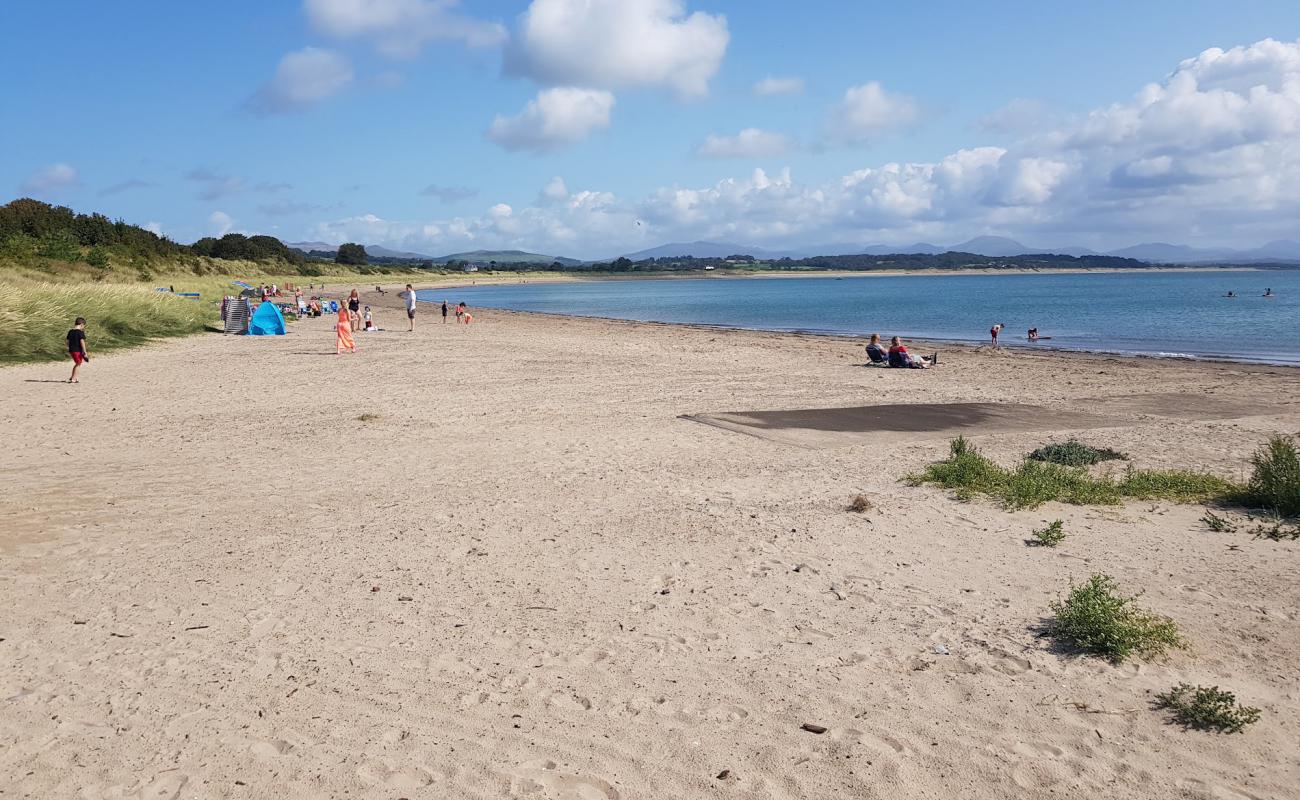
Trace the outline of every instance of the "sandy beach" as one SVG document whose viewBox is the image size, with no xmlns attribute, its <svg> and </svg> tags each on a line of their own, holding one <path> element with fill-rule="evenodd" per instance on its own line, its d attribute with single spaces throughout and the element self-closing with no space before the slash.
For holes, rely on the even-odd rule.
<svg viewBox="0 0 1300 800">
<path fill-rule="evenodd" d="M 356 335 L 360 354 L 336 357 L 330 317 L 294 323 L 284 338 L 199 336 L 96 357 L 73 387 L 62 363 L 0 369 L 5 446 L 0 461 L 0 797 L 7 798 L 816 798 L 1300 798 L 1300 544 L 1205 530 L 1202 507 L 1147 502 L 1100 508 L 1053 505 L 1016 513 L 899 479 L 945 454 L 954 430 L 849 430 L 843 425 L 748 424 L 746 413 L 900 404 L 1024 404 L 1023 430 L 995 416 L 967 434 L 1003 464 L 1067 434 L 1130 453 L 1136 466 L 1196 468 L 1242 479 L 1251 453 L 1271 434 L 1300 432 L 1300 369 L 946 347 L 935 371 L 866 369 L 861 344 L 842 339 L 475 311 L 474 326 L 444 325 L 423 305 L 413 334 L 390 296 L 366 295 L 384 332 Z M 1116 665 L 1062 653 L 1039 635 L 1050 601 L 1093 573 L 1107 573 L 1180 626 L 1192 648 L 1156 663 Z M 1223 686 L 1264 714 L 1240 736 L 1183 731 L 1152 707 L 1154 695 L 1180 682 Z M 1029 530 L 1060 518 L 1070 536 L 1058 549 L 1026 547 Z M 858 492 L 877 506 L 865 515 L 845 511 Z"/>
</svg>

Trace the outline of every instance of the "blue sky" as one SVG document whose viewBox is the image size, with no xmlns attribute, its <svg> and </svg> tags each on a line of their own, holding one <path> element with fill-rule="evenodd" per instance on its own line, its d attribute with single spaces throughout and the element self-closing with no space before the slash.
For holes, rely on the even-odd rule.
<svg viewBox="0 0 1300 800">
<path fill-rule="evenodd" d="M 1293 2 L 898 3 L 758 0 L 534 0 L 530 3 L 433 0 L 325 0 L 205 3 L 8 2 L 0 10 L 0 66 L 8 77 L 0 115 L 0 189 L 149 224 L 182 242 L 225 230 L 269 233 L 287 240 L 355 240 L 436 254 L 481 247 L 517 247 L 558 255 L 600 257 L 673 240 L 705 238 L 772 247 L 957 241 L 979 234 L 1011 235 L 1032 244 L 1113 247 L 1149 240 L 1240 245 L 1298 237 L 1300 142 L 1300 5 Z M 754 86 L 765 78 L 780 79 L 783 93 L 760 95 Z"/>
</svg>

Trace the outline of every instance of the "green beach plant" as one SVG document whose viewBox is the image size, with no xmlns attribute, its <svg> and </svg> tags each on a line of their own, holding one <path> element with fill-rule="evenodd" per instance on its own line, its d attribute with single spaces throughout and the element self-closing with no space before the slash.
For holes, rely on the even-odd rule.
<svg viewBox="0 0 1300 800">
<path fill-rule="evenodd" d="M 1039 546 L 1050 547 L 1055 547 L 1067 537 L 1063 530 L 1063 521 L 1058 519 L 1041 529 L 1036 529 L 1031 532 L 1031 539 L 1029 543 Z"/>
<path fill-rule="evenodd" d="M 1237 525 L 1226 518 L 1218 515 L 1211 511 L 1207 510 L 1205 514 L 1200 519 L 1210 531 L 1231 533 L 1237 531 Z"/>
<path fill-rule="evenodd" d="M 980 453 L 964 438 L 960 437 L 952 442 L 948 459 L 930 465 L 920 473 L 907 476 L 906 480 L 914 485 L 934 484 L 954 491 L 957 499 L 966 501 L 979 494 L 998 498 L 1007 509 L 1032 509 L 1052 500 L 1077 505 L 1113 505 L 1128 499 L 1168 500 L 1174 502 L 1205 502 L 1225 498 L 1240 490 L 1238 486 L 1219 477 L 1205 473 L 1178 470 L 1160 471 L 1128 469 L 1119 479 L 1106 475 L 1094 476 L 1085 468 L 1027 459 L 1014 469 L 1003 468 Z"/>
<path fill-rule="evenodd" d="M 1259 720 L 1261 709 L 1239 705 L 1233 693 L 1222 690 L 1217 686 L 1210 687 L 1194 686 L 1181 682 L 1168 692 L 1157 695 L 1156 702 L 1157 707 L 1172 710 L 1174 722 L 1186 728 L 1224 733 L 1241 733 L 1245 727 Z"/>
<path fill-rule="evenodd" d="M 1265 509 L 1280 517 L 1291 517 L 1300 516 L 1300 455 L 1294 442 L 1286 437 L 1276 435 L 1252 455 L 1253 473 L 1239 499 L 1245 505 Z"/>
<path fill-rule="evenodd" d="M 1104 574 L 1096 574 L 1082 585 L 1073 585 L 1065 598 L 1051 603 L 1050 607 L 1055 616 L 1047 629 L 1050 634 L 1074 649 L 1119 663 L 1134 657 L 1148 660 L 1161 656 L 1171 648 L 1185 648 L 1186 644 L 1172 620 L 1134 606 L 1135 597 L 1127 597 L 1121 594 L 1114 579 Z"/>
<path fill-rule="evenodd" d="M 1060 443 L 1050 443 L 1031 452 L 1027 458 L 1033 460 L 1053 463 L 1065 466 L 1090 466 L 1104 461 L 1115 460 L 1127 460 L 1128 457 L 1124 454 L 1109 448 L 1096 448 L 1073 439 Z"/>
</svg>

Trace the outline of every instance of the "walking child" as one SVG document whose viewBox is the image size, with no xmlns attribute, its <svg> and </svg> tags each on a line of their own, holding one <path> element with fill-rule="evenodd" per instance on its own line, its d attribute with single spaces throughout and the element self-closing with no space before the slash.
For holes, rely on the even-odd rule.
<svg viewBox="0 0 1300 800">
<path fill-rule="evenodd" d="M 73 365 L 69 383 L 78 383 L 78 372 L 81 364 L 90 360 L 89 354 L 87 349 L 85 329 L 87 324 L 85 318 L 77 317 L 74 322 L 74 326 L 67 335 L 68 352 L 73 361 Z"/>
</svg>

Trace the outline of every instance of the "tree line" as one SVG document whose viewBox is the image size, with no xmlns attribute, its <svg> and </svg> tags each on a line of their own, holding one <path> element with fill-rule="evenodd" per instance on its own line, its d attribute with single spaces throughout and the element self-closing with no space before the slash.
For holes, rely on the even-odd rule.
<svg viewBox="0 0 1300 800">
<path fill-rule="evenodd" d="M 271 236 L 228 233 L 220 237 L 203 237 L 191 245 L 184 245 L 147 229 L 97 213 L 80 214 L 65 206 L 54 205 L 30 198 L 21 198 L 0 206 L 0 259 L 24 262 L 42 259 L 71 263 L 84 263 L 106 272 L 114 261 L 141 267 L 157 261 L 184 260 L 190 255 L 220 260 L 240 260 L 262 262 L 279 262 L 306 275 L 315 273 L 307 256 Z M 341 246 L 333 261 L 350 266 L 364 266 L 369 262 L 363 245 L 351 243 Z"/>
</svg>

